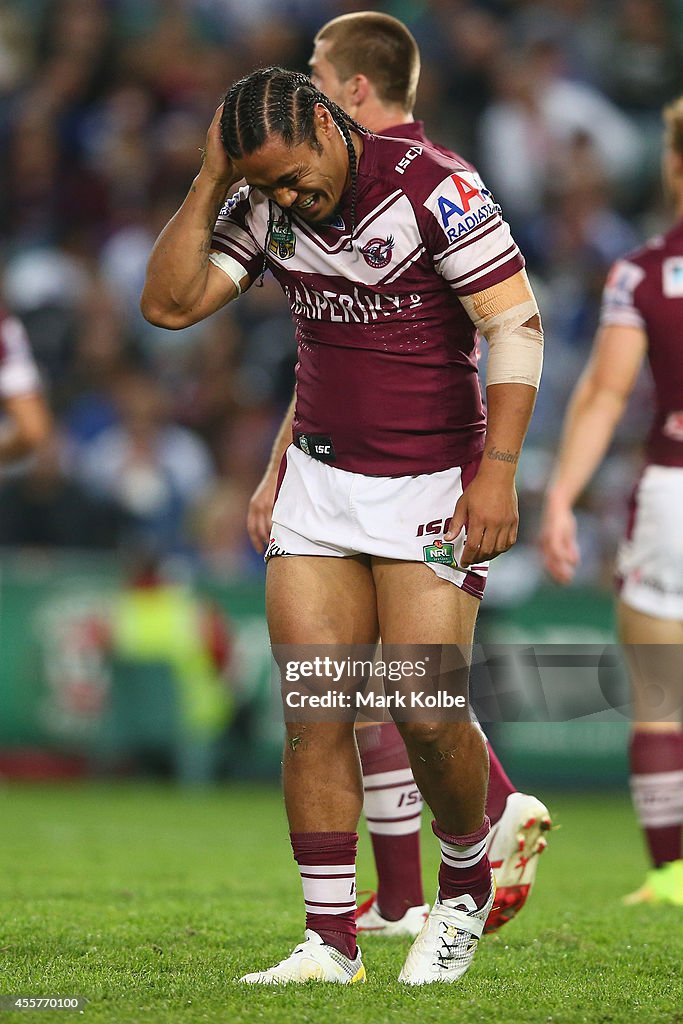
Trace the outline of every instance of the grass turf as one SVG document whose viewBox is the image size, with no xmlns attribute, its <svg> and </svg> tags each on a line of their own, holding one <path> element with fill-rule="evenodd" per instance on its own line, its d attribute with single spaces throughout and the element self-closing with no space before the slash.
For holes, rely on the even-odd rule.
<svg viewBox="0 0 683 1024">
<path fill-rule="evenodd" d="M 115 1024 L 198 1022 L 321 1024 L 339 1020 L 347 1024 L 406 1024 L 413 1021 L 580 1024 L 683 1024 L 682 939 L 683 909 L 621 908 L 618 898 L 641 882 L 646 860 L 626 796 L 544 794 L 559 825 L 542 860 L 536 892 L 518 919 L 482 943 L 473 967 L 460 984 L 412 990 L 395 982 L 408 943 L 368 936 L 363 944 L 369 983 L 348 988 L 315 985 L 281 988 L 245 988 L 234 981 L 243 972 L 272 964 L 290 951 L 303 932 L 299 882 L 291 860 L 282 805 L 277 790 L 245 787 L 189 792 L 140 785 L 23 787 L 11 785 L 0 792 L 0 908 L 0 994 L 87 996 L 86 1011 L 0 1012 L 0 1020 L 47 1022 L 74 1019 Z M 437 845 L 426 829 L 423 842 L 428 899 L 433 895 Z M 359 889 L 375 882 L 369 845 L 364 837 L 359 860 Z"/>
</svg>

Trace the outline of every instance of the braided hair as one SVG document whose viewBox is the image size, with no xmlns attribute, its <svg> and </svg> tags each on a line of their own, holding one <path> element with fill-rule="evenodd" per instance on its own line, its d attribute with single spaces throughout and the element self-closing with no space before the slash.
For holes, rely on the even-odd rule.
<svg viewBox="0 0 683 1024">
<path fill-rule="evenodd" d="M 367 134 L 367 130 L 316 88 L 306 75 L 274 66 L 257 70 L 234 83 L 226 94 L 221 119 L 222 143 L 231 159 L 238 159 L 261 148 L 272 135 L 279 135 L 289 148 L 306 143 L 319 153 L 323 150 L 316 134 L 314 115 L 315 106 L 320 103 L 329 111 L 345 142 L 348 155 L 351 184 L 351 229 L 348 249 L 352 249 L 352 242 L 356 225 L 357 185 L 357 158 L 351 135 L 350 128 L 362 134 Z M 272 205 L 269 201 L 269 217 L 260 284 L 266 268 L 268 247 L 273 224 Z"/>
</svg>

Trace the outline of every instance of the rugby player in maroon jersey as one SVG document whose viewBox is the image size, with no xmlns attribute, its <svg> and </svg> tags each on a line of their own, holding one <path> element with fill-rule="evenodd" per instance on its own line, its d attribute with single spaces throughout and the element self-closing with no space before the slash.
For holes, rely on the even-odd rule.
<svg viewBox="0 0 683 1024">
<path fill-rule="evenodd" d="M 39 374 L 31 353 L 25 330 L 21 322 L 0 308 L 0 464 L 11 462 L 28 455 L 47 439 L 51 428 L 51 417 L 43 395 Z"/>
<path fill-rule="evenodd" d="M 316 35 L 310 65 L 313 84 L 369 131 L 432 146 L 466 167 L 462 158 L 425 138 L 423 122 L 413 120 L 413 110 L 420 69 L 418 45 L 404 24 L 389 15 L 367 11 L 344 15 L 327 22 Z M 419 843 L 422 802 L 411 773 L 406 750 L 394 722 L 359 726 L 357 736 L 365 791 L 364 812 L 372 841 L 379 886 L 357 910 L 357 929 L 380 935 L 418 934 L 429 906 L 424 904 Z M 486 809 L 492 828 L 488 838 L 488 851 L 497 886 L 496 900 L 484 930 L 490 933 L 511 919 L 523 906 L 535 878 L 539 855 L 546 847 L 545 833 L 552 827 L 548 810 L 536 797 L 516 791 L 488 741 L 490 767 Z M 250 501 L 247 526 L 255 550 L 265 550 L 270 539 L 273 507 L 280 464 L 292 440 L 295 403 L 294 395 L 273 444 L 268 466 Z"/>
<path fill-rule="evenodd" d="M 518 518 L 514 476 L 540 376 L 542 352 L 541 322 L 518 249 L 490 193 L 471 166 L 424 146 L 368 133 L 302 75 L 267 67 L 232 85 L 208 130 L 204 162 L 179 210 L 161 233 L 150 258 L 141 309 L 150 322 L 172 329 L 187 327 L 234 300 L 269 267 L 288 298 L 296 328 L 299 355 L 293 441 L 283 461 L 267 559 L 266 606 L 272 645 L 373 644 L 381 631 L 384 657 L 430 643 L 468 651 L 489 561 L 516 541 Z M 306 914 L 306 939 L 279 965 L 245 975 L 244 982 L 266 984 L 320 980 L 346 984 L 365 980 L 355 925 L 355 857 L 363 788 L 352 720 L 318 722 L 288 721 L 282 772 L 291 841 L 302 879 Z M 484 811 L 489 760 L 480 729 L 470 721 L 435 720 L 397 721 L 418 787 L 431 809 L 442 853 L 437 900 L 398 977 L 409 985 L 456 981 L 471 966 L 496 890 L 486 851 L 489 820 Z M 477 328 L 489 344 L 486 423 L 474 355 Z M 225 199 L 243 177 L 248 184 Z"/>
<path fill-rule="evenodd" d="M 603 295 L 601 320 L 589 362 L 575 389 L 567 411 L 562 441 L 546 499 L 541 539 L 546 568 L 558 582 L 569 583 L 580 558 L 574 505 L 602 461 L 646 356 L 655 390 L 655 415 L 646 443 L 644 465 L 633 494 L 629 526 L 617 557 L 618 633 L 625 650 L 633 690 L 634 718 L 630 748 L 630 781 L 636 813 L 642 827 L 653 866 L 640 890 L 625 898 L 626 903 L 648 902 L 683 906 L 683 752 L 681 654 L 683 639 L 683 334 L 683 96 L 664 110 L 665 134 L 663 177 L 675 205 L 676 223 L 665 235 L 651 239 L 645 246 L 617 261 L 609 273 Z"/>
</svg>

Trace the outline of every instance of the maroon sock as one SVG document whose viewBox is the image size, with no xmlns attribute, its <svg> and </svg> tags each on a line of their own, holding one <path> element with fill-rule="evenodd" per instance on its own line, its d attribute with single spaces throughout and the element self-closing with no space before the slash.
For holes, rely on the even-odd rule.
<svg viewBox="0 0 683 1024">
<path fill-rule="evenodd" d="M 356 954 L 356 928 L 355 921 L 356 899 L 355 866 L 358 836 L 356 832 L 319 832 L 315 833 L 289 833 L 295 860 L 298 864 L 302 881 L 306 913 L 306 928 L 317 932 L 325 942 L 353 959 Z"/>
<path fill-rule="evenodd" d="M 467 894 L 473 898 L 478 908 L 482 907 L 490 895 L 491 887 L 491 871 L 486 849 L 486 838 L 490 830 L 489 818 L 485 816 L 482 826 L 475 832 L 460 836 L 449 835 L 440 829 L 436 821 L 432 821 L 432 829 L 440 842 L 442 859 L 439 874 L 439 896 L 441 900 L 448 900 Z"/>
<path fill-rule="evenodd" d="M 365 796 L 364 809 L 373 847 L 378 879 L 377 904 L 380 912 L 386 920 L 399 920 L 410 907 L 424 904 L 420 852 L 420 834 L 422 799 L 412 774 L 406 749 L 395 723 L 384 723 L 360 728 L 356 732 L 362 767 Z"/>
<path fill-rule="evenodd" d="M 682 857 L 681 829 L 683 822 L 683 732 L 654 732 L 635 730 L 631 738 L 630 749 L 631 790 L 637 817 L 643 830 L 651 858 L 655 867 Z"/>
<path fill-rule="evenodd" d="M 487 740 L 490 765 L 486 809 L 486 813 L 490 820 L 491 824 L 496 824 L 500 819 L 504 811 L 507 798 L 510 794 L 517 791 L 511 782 L 493 749 L 491 743 Z"/>
</svg>

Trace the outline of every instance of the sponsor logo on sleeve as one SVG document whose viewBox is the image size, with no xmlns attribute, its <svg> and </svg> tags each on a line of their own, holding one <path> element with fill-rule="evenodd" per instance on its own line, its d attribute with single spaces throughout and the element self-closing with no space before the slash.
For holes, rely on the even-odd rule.
<svg viewBox="0 0 683 1024">
<path fill-rule="evenodd" d="M 436 218 L 450 242 L 456 241 L 473 230 L 493 215 L 500 213 L 500 209 L 495 202 L 491 192 L 485 186 L 478 174 L 474 171 L 462 170 L 449 176 L 434 190 L 424 205 Z"/>
<path fill-rule="evenodd" d="M 606 281 L 604 295 L 604 301 L 614 307 L 633 307 L 635 289 L 645 276 L 645 271 L 637 265 L 620 259 L 613 266 Z"/>
<path fill-rule="evenodd" d="M 248 191 L 244 186 L 226 200 L 220 211 L 219 216 L 222 217 L 228 217 L 239 203 L 246 199 Z"/>
<path fill-rule="evenodd" d="M 679 298 L 683 297 L 683 257 L 677 256 L 665 259 L 663 263 L 663 280 L 662 284 L 664 296 L 668 298 Z"/>
<path fill-rule="evenodd" d="M 230 215 L 230 214 L 237 204 L 239 200 L 239 194 L 231 197 L 225 202 L 220 211 L 219 217 L 226 217 Z"/>
</svg>

